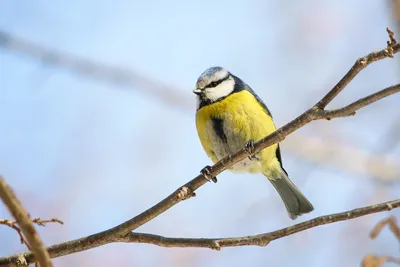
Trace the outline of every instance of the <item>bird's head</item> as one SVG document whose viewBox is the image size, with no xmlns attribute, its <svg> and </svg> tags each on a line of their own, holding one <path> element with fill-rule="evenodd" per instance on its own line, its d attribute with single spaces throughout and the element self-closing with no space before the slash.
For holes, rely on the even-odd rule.
<svg viewBox="0 0 400 267">
<path fill-rule="evenodd" d="M 235 80 L 231 73 L 225 69 L 221 67 L 211 67 L 204 71 L 197 80 L 196 87 L 193 91 L 198 97 L 198 102 L 210 103 L 212 103 L 224 98 L 229 95 L 234 91 L 235 87 Z"/>
</svg>

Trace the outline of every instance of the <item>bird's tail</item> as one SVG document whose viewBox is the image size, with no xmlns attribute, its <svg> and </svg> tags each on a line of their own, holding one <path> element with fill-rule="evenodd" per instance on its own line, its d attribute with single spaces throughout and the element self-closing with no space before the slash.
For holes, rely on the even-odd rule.
<svg viewBox="0 0 400 267">
<path fill-rule="evenodd" d="M 275 172 L 273 176 L 264 174 L 273 185 L 279 194 L 282 199 L 284 203 L 290 218 L 294 220 L 299 216 L 306 213 L 313 211 L 313 206 L 295 185 L 289 178 L 285 171 L 280 168 L 279 167 L 279 171 Z"/>
</svg>

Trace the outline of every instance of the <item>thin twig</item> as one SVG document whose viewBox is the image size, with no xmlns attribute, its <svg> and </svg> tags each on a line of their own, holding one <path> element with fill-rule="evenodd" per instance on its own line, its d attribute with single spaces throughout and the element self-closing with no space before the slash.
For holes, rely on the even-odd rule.
<svg viewBox="0 0 400 267">
<path fill-rule="evenodd" d="M 389 55 L 392 59 L 394 57 L 393 52 L 393 48 L 397 43 L 397 42 L 394 37 L 394 33 L 388 28 L 386 28 L 386 30 L 389 36 L 389 41 L 387 41 L 387 47 L 389 54 Z"/>
<path fill-rule="evenodd" d="M 8 226 L 13 229 L 17 232 L 20 238 L 21 244 L 24 244 L 30 249 L 29 245 L 22 233 L 22 232 L 16 220 L 2 219 L 0 219 L 0 225 L 4 225 Z M 64 223 L 60 220 L 56 218 L 49 219 L 47 220 L 43 220 L 39 218 L 31 219 L 32 223 L 36 224 L 40 226 L 44 226 L 48 223 L 57 223 L 62 224 Z"/>
<path fill-rule="evenodd" d="M 29 250 L 30 248 L 30 247 L 23 234 L 21 230 L 17 224 L 17 221 L 15 220 L 0 219 L 0 224 L 9 226 L 11 228 L 15 230 L 19 236 L 21 244 L 25 244 L 28 248 Z"/>
<path fill-rule="evenodd" d="M 48 223 L 55 223 L 64 224 L 64 222 L 59 219 L 55 218 L 47 219 L 48 220 L 43 220 L 39 218 L 35 218 L 31 220 L 33 221 L 32 222 L 40 226 L 44 226 Z"/>
<path fill-rule="evenodd" d="M 393 216 L 391 216 L 387 218 L 380 221 L 374 226 L 369 235 L 371 239 L 375 239 L 381 232 L 386 225 L 388 225 L 390 230 L 394 234 L 398 241 L 400 241 L 400 229 L 397 223 L 397 219 Z M 379 256 L 371 254 L 367 254 L 363 259 L 362 263 L 362 267 L 379 267 L 383 266 L 384 263 L 388 262 L 395 263 L 400 265 L 400 259 L 395 257 L 389 256 Z"/>
<path fill-rule="evenodd" d="M 387 218 L 382 220 L 376 224 L 374 228 L 372 229 L 370 233 L 370 237 L 371 239 L 375 239 L 381 232 L 387 224 L 390 230 L 397 239 L 399 242 L 400 240 L 400 229 L 398 225 L 397 220 L 394 216 L 391 216 Z"/>
<path fill-rule="evenodd" d="M 194 247 L 209 248 L 215 250 L 219 250 L 223 247 L 246 246 L 266 246 L 272 241 L 278 239 L 312 228 L 327 224 L 356 218 L 367 215 L 400 207 L 400 199 L 375 205 L 368 206 L 340 213 L 323 216 L 272 232 L 251 236 L 228 238 L 174 238 L 144 233 L 134 233 L 121 237 L 102 238 L 98 234 L 52 246 L 47 248 L 51 257 L 59 257 L 64 255 L 115 242 L 136 243 L 145 243 L 165 247 Z M 33 258 L 33 254 L 29 253 L 23 253 L 0 259 L 0 266 L 12 266 L 13 262 L 18 258 L 24 258 L 27 262 L 31 262 Z M 83 246 L 76 246 L 81 243 Z"/>
<path fill-rule="evenodd" d="M 379 100 L 388 96 L 399 92 L 399 88 L 400 84 L 398 84 L 389 87 L 380 91 L 363 98 L 360 99 L 346 106 L 345 107 L 334 110 L 326 111 L 324 110 L 321 115 L 322 115 L 324 119 L 328 119 L 329 120 L 335 118 L 350 116 L 353 116 L 357 110 L 362 108 Z"/>
<path fill-rule="evenodd" d="M 41 267 L 49 267 L 53 266 L 51 262 L 50 257 L 46 249 L 34 227 L 30 218 L 28 214 L 20 203 L 11 189 L 7 184 L 1 176 L 0 178 L 0 197 L 18 223 L 19 226 L 23 234 L 28 242 L 30 248 L 33 253 L 32 263 L 34 259 L 39 263 Z"/>
<path fill-rule="evenodd" d="M 0 30 L 0 47 L 25 55 L 41 62 L 46 65 L 57 67 L 72 71 L 73 73 L 109 83 L 117 85 L 122 85 L 141 92 L 159 100 L 173 108 L 177 108 L 189 111 L 193 110 L 189 96 L 184 96 L 179 88 L 173 88 L 164 84 L 156 82 L 152 79 L 143 76 L 134 71 L 97 62 L 75 56 L 40 45 Z M 391 168 L 382 157 L 377 157 L 373 154 L 369 154 L 374 166 L 380 166 L 384 171 L 375 171 L 373 177 L 381 181 L 393 180 L 398 179 L 399 168 Z M 335 159 L 321 161 L 320 155 L 316 155 L 311 153 L 303 153 L 300 157 L 312 161 L 317 161 L 321 164 L 328 165 L 334 165 L 342 170 L 343 165 Z M 298 154 L 299 146 L 293 144 L 300 144 L 312 142 L 312 138 L 305 136 L 303 142 L 289 142 L 285 144 L 286 151 L 292 151 L 292 153 Z M 318 145 L 318 150 L 323 153 L 332 153 L 331 149 L 335 149 L 335 153 L 343 153 L 341 147 L 331 146 L 327 143 L 322 143 Z M 363 165 L 359 157 L 353 157 L 352 162 L 352 166 L 359 166 Z M 360 171 L 363 173 L 370 171 L 364 169 L 356 172 L 357 176 Z M 308 146 L 302 145 L 303 149 Z M 184 114 L 191 114 L 188 111 Z M 350 174 L 354 173 L 350 169 Z"/>
<path fill-rule="evenodd" d="M 325 110 L 325 108 L 350 82 L 359 72 L 373 62 L 389 57 L 391 54 L 387 48 L 377 52 L 373 52 L 362 58 L 358 59 L 351 69 L 337 85 L 333 88 L 316 104 L 311 108 L 296 118 L 273 133 L 255 143 L 253 153 L 257 153 L 261 150 L 281 141 L 288 135 L 314 120 L 329 119 L 354 115 L 357 110 L 376 101 L 400 91 L 400 84 L 395 85 L 359 100 L 354 102 L 343 108 L 335 110 Z M 127 221 L 113 228 L 89 236 L 55 245 L 48 248 L 51 257 L 57 257 L 89 249 L 113 242 L 121 242 L 129 239 L 132 234 L 131 232 L 164 212 L 180 202 L 193 196 L 195 191 L 206 183 L 207 179 L 202 175 L 199 175 L 178 189 L 156 205 Z M 223 159 L 210 168 L 210 176 L 214 177 L 249 156 L 248 150 L 244 148 L 238 152 Z M 12 266 L 17 258 L 25 257 L 27 262 L 32 262 L 32 258 L 31 254 L 19 254 L 0 259 L 0 266 Z M 399 206 L 399 200 L 374 206 L 369 210 L 375 212 L 391 209 Z M 278 231 L 283 236 L 295 233 L 307 226 L 307 222 L 297 225 L 298 228 L 289 227 Z M 319 225 L 333 222 L 331 217 L 320 217 L 311 222 Z M 352 218 L 351 214 L 345 213 L 337 216 L 338 221 Z M 394 54 L 400 51 L 400 44 L 392 46 Z M 360 210 L 356 210 L 352 213 L 360 216 L 364 215 Z M 225 239 L 226 244 L 231 244 L 232 239 Z M 222 247 L 219 242 L 216 247 Z"/>
<path fill-rule="evenodd" d="M 116 240 L 120 242 L 147 243 L 165 247 L 204 247 L 218 250 L 223 247 L 242 246 L 247 246 L 251 245 L 260 246 L 267 246 L 271 241 L 316 227 L 323 225 L 341 221 L 353 219 L 378 212 L 387 211 L 400 207 L 400 199 L 396 200 L 355 209 L 349 211 L 318 217 L 295 225 L 271 232 L 252 236 L 229 238 L 211 238 L 207 239 L 203 238 L 170 238 L 156 235 L 140 233 L 132 233 L 127 236 Z"/>
</svg>

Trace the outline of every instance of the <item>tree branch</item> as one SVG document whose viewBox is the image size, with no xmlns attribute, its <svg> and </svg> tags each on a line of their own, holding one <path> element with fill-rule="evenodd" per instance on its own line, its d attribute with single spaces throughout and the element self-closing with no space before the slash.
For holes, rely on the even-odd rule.
<svg viewBox="0 0 400 267">
<path fill-rule="evenodd" d="M 288 135 L 314 120 L 329 119 L 354 115 L 357 110 L 390 95 L 400 91 L 400 84 L 387 88 L 365 98 L 359 100 L 341 109 L 331 110 L 325 110 L 325 108 L 350 82 L 360 71 L 372 63 L 385 58 L 392 56 L 400 51 L 400 45 L 393 42 L 387 48 L 377 52 L 373 52 L 362 58 L 358 59 L 351 69 L 340 81 L 337 85 L 333 88 L 316 104 L 311 108 L 287 124 L 277 130 L 273 133 L 255 143 L 252 154 L 257 153 L 261 150 L 281 141 Z M 180 202 L 193 196 L 195 191 L 208 182 L 203 175 L 199 175 L 178 189 L 156 205 L 127 221 L 113 228 L 79 239 L 70 241 L 49 247 L 48 250 L 51 257 L 57 257 L 85 250 L 109 243 L 114 242 L 122 242 L 131 236 L 131 232 L 164 212 Z M 246 148 L 242 148 L 241 150 L 221 160 L 210 168 L 210 176 L 214 177 L 249 156 L 249 152 Z M 17 256 L 25 258 L 27 262 L 32 262 L 33 258 L 31 254 L 20 254 L 0 259 L 0 266 L 12 266 L 15 262 Z M 342 220 L 348 219 L 347 213 L 338 217 Z M 330 220 L 329 216 L 317 218 L 319 220 L 325 220 Z M 227 238 L 226 244 L 231 244 L 232 240 Z M 387 206 L 383 210 L 388 210 L 391 206 Z M 298 232 L 289 227 L 293 232 L 287 234 Z M 287 230 L 281 229 L 282 233 Z M 380 210 L 374 206 L 373 210 L 376 209 Z M 397 200 L 395 204 L 397 208 Z"/>
<path fill-rule="evenodd" d="M 326 119 L 330 120 L 330 119 L 349 116 L 355 115 L 355 112 L 360 109 L 379 100 L 388 96 L 399 92 L 400 90 L 400 84 L 398 84 L 389 87 L 380 91 L 363 98 L 360 99 L 346 106 L 345 107 L 334 110 L 328 111 L 323 111 L 321 115 Z"/>
<path fill-rule="evenodd" d="M 278 239 L 319 226 L 356 218 L 367 215 L 383 211 L 388 211 L 400 207 L 400 199 L 396 200 L 374 205 L 368 206 L 348 211 L 319 217 L 288 227 L 271 232 L 251 236 L 228 238 L 174 238 L 144 233 L 134 233 L 121 237 L 115 237 L 93 243 L 93 236 L 88 237 L 55 245 L 48 248 L 49 253 L 51 257 L 57 257 L 75 252 L 81 251 L 76 249 L 75 243 L 91 244 L 95 246 L 118 242 L 131 243 L 141 243 L 152 244 L 163 247 L 190 247 L 207 248 L 219 250 L 223 247 L 246 246 L 266 246 L 272 241 Z M 28 252 L 7 257 L 0 259 L 0 266 L 10 266 L 19 258 L 24 258 L 29 263 L 33 258 L 33 254 Z M 92 247 L 85 246 L 87 249 Z M 87 242 L 88 238 L 91 241 Z"/>
<path fill-rule="evenodd" d="M 257 246 L 266 246 L 272 241 L 278 239 L 312 228 L 341 221 L 353 219 L 363 216 L 383 211 L 389 211 L 400 206 L 400 199 L 396 200 L 374 205 L 368 206 L 344 212 L 318 217 L 295 225 L 271 232 L 257 235 L 243 237 L 229 238 L 172 238 L 143 233 L 132 233 L 125 237 L 116 240 L 114 241 L 119 242 L 146 243 L 164 247 L 204 247 L 219 250 L 223 247 L 244 246 L 254 245 Z"/>
<path fill-rule="evenodd" d="M 109 65 L 99 62 L 95 62 L 59 51 L 19 38 L 0 29 L 0 47 L 12 51 L 16 52 L 40 61 L 47 65 L 65 69 L 79 75 L 116 85 L 122 85 L 138 91 L 163 102 L 173 108 L 178 108 L 187 111 L 191 111 L 193 107 L 188 96 L 184 96 L 178 88 L 172 88 L 161 83 L 156 82 L 152 79 L 141 75 L 135 71 Z M 326 154 L 333 153 L 342 153 L 343 147 L 322 142 L 318 146 L 318 155 L 310 153 L 301 153 L 302 158 L 312 161 L 317 161 L 321 164 L 328 165 L 334 165 L 342 170 L 343 168 L 351 174 L 356 170 L 345 166 L 336 159 L 321 162 L 320 153 Z M 369 157 L 375 166 L 379 166 L 385 171 L 375 170 L 372 175 L 375 179 L 387 181 L 397 180 L 399 169 L 395 166 L 387 166 L 386 160 L 371 154 Z M 290 142 L 285 143 L 285 151 L 297 154 L 303 149 L 307 148 L 307 144 L 313 142 L 312 138 L 307 136 L 303 136 L 302 140 L 294 140 L 299 137 L 292 137 Z M 364 164 L 359 157 L 353 157 L 352 166 L 357 165 L 359 166 Z M 355 174 L 363 174 L 372 170 L 358 169 Z M 190 114 L 190 112 L 185 112 L 185 114 Z M 361 152 L 356 155 L 360 156 Z M 301 147 L 296 144 L 301 144 Z"/>
<path fill-rule="evenodd" d="M 375 239 L 380 233 L 387 224 L 390 230 L 397 239 L 399 242 L 400 240 L 400 229 L 397 223 L 397 219 L 393 216 L 391 216 L 385 219 L 384 219 L 377 223 L 375 227 L 371 230 L 370 235 L 370 239 Z M 386 262 L 390 262 L 398 264 L 400 264 L 400 259 L 395 257 L 389 256 L 380 256 L 371 254 L 367 254 L 363 259 L 362 263 L 362 267 L 378 267 L 382 266 Z"/>
<path fill-rule="evenodd" d="M 0 197 L 18 223 L 23 234 L 26 238 L 28 242 L 30 250 L 33 252 L 32 263 L 35 259 L 39 263 L 41 267 L 49 267 L 53 266 L 51 262 L 49 254 L 36 231 L 28 214 L 23 207 L 7 184 L 1 176 L 0 179 Z M 22 235 L 20 235 L 22 242 Z"/>
<path fill-rule="evenodd" d="M 25 244 L 28 248 L 29 250 L 30 248 L 30 247 L 23 234 L 20 228 L 17 224 L 17 221 L 15 220 L 0 219 L 0 224 L 5 225 L 6 225 L 16 231 L 19 236 L 21 244 Z"/>
<path fill-rule="evenodd" d="M 19 235 L 21 244 L 25 244 L 30 250 L 30 248 L 29 244 L 22 233 L 22 231 L 18 225 L 18 222 L 15 220 L 4 219 L 0 219 L 0 225 L 5 225 L 15 230 L 17 233 Z M 63 223 L 61 220 L 54 218 L 46 220 L 43 220 L 39 218 L 36 218 L 31 220 L 33 224 L 36 224 L 40 226 L 44 226 L 48 223 L 56 222 L 60 224 L 64 224 Z"/>
<path fill-rule="evenodd" d="M 377 238 L 377 237 L 381 232 L 387 224 L 390 230 L 397 239 L 399 242 L 400 240 L 400 229 L 398 225 L 396 217 L 392 216 L 391 216 L 387 218 L 382 220 L 378 223 L 376 225 L 372 230 L 370 234 L 370 238 L 373 239 Z"/>
</svg>

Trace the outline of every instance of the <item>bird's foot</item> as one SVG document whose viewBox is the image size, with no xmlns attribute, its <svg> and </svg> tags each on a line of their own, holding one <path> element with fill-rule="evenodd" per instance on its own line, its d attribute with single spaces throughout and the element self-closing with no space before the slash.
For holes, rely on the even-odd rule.
<svg viewBox="0 0 400 267">
<path fill-rule="evenodd" d="M 207 166 L 203 168 L 200 172 L 205 178 L 206 179 L 209 181 L 214 181 L 212 182 L 217 183 L 217 178 L 215 177 L 210 177 L 211 175 L 211 167 L 207 165 Z"/>
<path fill-rule="evenodd" d="M 245 148 L 247 152 L 249 155 L 249 159 L 251 160 L 255 158 L 256 158 L 254 154 L 255 147 L 254 146 L 254 140 L 250 140 L 245 144 Z"/>
</svg>

